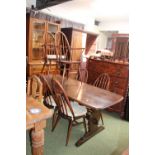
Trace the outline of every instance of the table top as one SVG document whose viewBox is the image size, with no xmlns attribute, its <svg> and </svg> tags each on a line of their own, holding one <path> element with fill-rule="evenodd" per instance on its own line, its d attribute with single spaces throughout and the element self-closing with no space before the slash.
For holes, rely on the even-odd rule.
<svg viewBox="0 0 155 155">
<path fill-rule="evenodd" d="M 29 129 L 31 125 L 33 125 L 35 123 L 39 122 L 48 118 L 52 116 L 53 112 L 53 110 L 49 109 L 42 104 L 38 102 L 38 101 L 31 97 L 28 97 L 27 95 L 26 100 L 26 128 Z M 41 109 L 41 112 L 37 114 L 32 114 L 30 111 L 31 108 L 36 108 Z"/>
<path fill-rule="evenodd" d="M 92 85 L 81 82 L 80 81 L 68 78 L 68 79 L 65 78 L 63 83 L 63 87 L 65 90 L 69 98 L 74 100 L 81 104 L 91 108 L 98 109 L 104 109 L 116 104 L 122 101 L 123 100 L 123 96 L 117 94 L 100 88 L 96 87 Z M 61 84 L 62 78 L 60 75 L 56 75 L 55 77 Z"/>
</svg>

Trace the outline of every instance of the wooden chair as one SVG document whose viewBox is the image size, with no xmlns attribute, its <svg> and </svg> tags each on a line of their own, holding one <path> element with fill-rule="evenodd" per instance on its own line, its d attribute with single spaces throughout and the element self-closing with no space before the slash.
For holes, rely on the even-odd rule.
<svg viewBox="0 0 155 155">
<path fill-rule="evenodd" d="M 52 33 L 48 33 L 48 43 L 44 45 L 45 47 L 44 62 L 43 67 L 41 71 L 41 73 L 43 73 L 46 66 L 47 68 L 48 66 L 48 71 L 47 69 L 48 75 L 51 69 L 52 65 L 56 65 L 57 63 L 57 56 L 55 46 L 55 37 Z"/>
<path fill-rule="evenodd" d="M 52 130 L 53 132 L 57 124 L 61 117 L 62 118 L 67 119 L 69 123 L 68 128 L 67 136 L 66 141 L 66 146 L 67 146 L 71 132 L 72 126 L 75 126 L 81 123 L 83 123 L 85 129 L 85 133 L 86 131 L 87 133 L 86 120 L 85 121 L 87 110 L 85 106 L 82 106 L 76 103 L 70 101 L 67 96 L 65 91 L 64 90 L 62 86 L 57 80 L 53 79 L 52 80 L 52 84 L 50 85 L 47 80 L 47 83 L 48 87 L 54 99 L 57 106 L 56 111 L 55 109 L 54 120 L 53 118 L 54 123 L 52 125 Z M 79 123 L 78 120 L 80 119 L 83 118 L 83 121 Z"/>
<path fill-rule="evenodd" d="M 77 81 L 78 79 L 79 81 L 87 83 L 88 77 L 88 70 L 84 68 L 79 68 L 77 77 Z"/>
<path fill-rule="evenodd" d="M 43 97 L 42 93 L 44 92 L 42 92 L 43 88 L 42 83 L 39 78 L 35 75 L 32 76 L 28 78 L 27 91 L 27 96 L 31 96 L 36 99 L 40 102 L 42 102 Z"/>
<path fill-rule="evenodd" d="M 75 74 L 77 74 L 77 71 L 76 70 L 72 71 L 74 65 L 74 69 L 75 67 L 75 65 L 79 65 L 80 63 L 80 61 L 73 61 L 72 58 L 72 54 L 71 50 L 72 50 L 69 44 L 68 40 L 66 36 L 63 32 L 60 31 L 56 32 L 55 37 L 55 47 L 57 55 L 58 61 L 58 65 L 61 71 L 62 70 L 63 70 L 62 75 L 63 73 L 62 83 L 65 75 L 66 73 L 67 79 L 70 73 Z"/>
<path fill-rule="evenodd" d="M 103 73 L 100 75 L 99 76 L 95 81 L 93 84 L 94 86 L 104 89 L 109 90 L 110 80 L 110 78 L 108 74 L 107 73 Z M 103 125 L 104 123 L 103 122 L 103 118 L 101 113 L 100 112 L 102 123 Z"/>
<path fill-rule="evenodd" d="M 109 88 L 110 82 L 110 78 L 108 74 L 107 73 L 103 73 L 100 75 L 99 76 L 95 81 L 93 84 L 94 86 L 104 89 L 108 90 Z"/>
</svg>

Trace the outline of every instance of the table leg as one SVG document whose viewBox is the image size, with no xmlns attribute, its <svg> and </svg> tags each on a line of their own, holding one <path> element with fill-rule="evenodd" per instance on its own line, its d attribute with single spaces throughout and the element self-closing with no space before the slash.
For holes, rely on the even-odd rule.
<svg viewBox="0 0 155 155">
<path fill-rule="evenodd" d="M 88 110 L 87 116 L 86 117 L 88 120 L 88 132 L 83 135 L 83 137 L 82 137 L 77 141 L 75 145 L 78 146 L 79 146 L 88 140 L 92 137 L 96 135 L 98 133 L 104 129 L 104 126 L 99 126 L 98 123 L 101 117 L 100 112 L 97 110 Z"/>
<path fill-rule="evenodd" d="M 32 155 L 43 155 L 43 151 L 44 141 L 44 130 L 42 129 L 38 131 L 37 131 L 33 129 L 31 133 L 32 143 Z"/>
</svg>

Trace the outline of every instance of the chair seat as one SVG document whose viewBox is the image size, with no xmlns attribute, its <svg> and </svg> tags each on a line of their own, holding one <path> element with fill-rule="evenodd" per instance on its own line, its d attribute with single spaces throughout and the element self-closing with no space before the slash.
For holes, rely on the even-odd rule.
<svg viewBox="0 0 155 155">
<path fill-rule="evenodd" d="M 84 106 L 79 105 L 78 103 L 74 101 L 70 101 L 70 103 L 74 112 L 75 117 L 77 117 L 81 116 L 86 115 L 87 111 L 86 107 Z M 73 119 L 72 112 L 71 114 L 70 110 L 68 110 L 68 116 L 72 117 Z"/>
<path fill-rule="evenodd" d="M 47 55 L 47 59 L 51 60 L 49 59 L 53 60 L 56 60 L 57 58 L 57 56 L 55 55 Z"/>
<path fill-rule="evenodd" d="M 64 59 L 66 59 L 66 56 L 65 55 L 61 55 L 61 56 L 53 54 L 52 56 L 52 54 L 50 55 L 45 56 L 47 57 L 47 59 L 51 60 L 49 59 L 53 60 L 57 60 L 57 58 Z"/>
</svg>

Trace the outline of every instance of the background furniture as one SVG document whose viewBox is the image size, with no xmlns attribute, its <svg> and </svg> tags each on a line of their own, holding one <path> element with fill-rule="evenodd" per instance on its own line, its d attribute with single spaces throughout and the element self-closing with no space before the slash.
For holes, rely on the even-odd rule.
<svg viewBox="0 0 155 155">
<path fill-rule="evenodd" d="M 109 90 L 118 94 L 122 95 L 124 98 L 125 99 L 121 102 L 109 108 L 109 110 L 114 111 L 119 113 L 122 118 L 124 115 L 124 109 L 126 101 L 126 97 L 128 88 L 129 72 L 129 67 L 128 63 L 123 63 L 108 61 L 92 59 L 88 59 L 87 63 L 88 75 L 89 73 L 88 82 L 89 84 L 93 84 L 93 83 L 100 74 L 104 73 L 108 73 L 110 77 L 110 83 Z"/>
<path fill-rule="evenodd" d="M 94 33 L 86 31 L 79 29 L 69 27 L 67 28 L 62 28 L 61 31 L 67 36 L 68 40 L 69 43 L 72 49 L 73 49 L 72 54 L 72 60 L 77 60 L 78 62 L 81 58 L 82 52 L 84 52 L 86 54 L 91 51 L 96 51 L 96 42 L 98 35 L 97 33 Z"/>
<path fill-rule="evenodd" d="M 50 38 L 50 43 L 49 44 L 50 48 L 48 51 L 47 49 L 44 55 L 44 64 L 42 69 L 41 72 L 42 74 L 44 71 L 45 67 L 48 67 L 48 75 L 50 72 L 51 68 L 54 64 L 55 67 L 57 63 L 57 57 L 55 47 L 55 35 L 51 33 L 48 35 L 52 38 Z"/>
<path fill-rule="evenodd" d="M 46 126 L 46 119 L 51 117 L 53 113 L 53 112 L 41 104 L 37 102 L 34 98 L 26 96 L 26 130 L 31 130 L 31 134 L 32 146 L 32 155 L 43 155 L 44 138 L 44 130 L 43 130 Z M 30 110 L 32 107 L 41 109 L 41 112 L 39 114 L 35 114 L 35 115 L 30 113 Z"/>
<path fill-rule="evenodd" d="M 72 58 L 73 50 L 75 50 L 71 48 L 69 44 L 68 40 L 66 36 L 63 32 L 59 31 L 57 33 L 56 31 L 55 38 L 55 46 L 58 59 L 57 62 L 60 70 L 64 70 L 62 72 L 64 78 L 65 74 L 66 74 L 67 78 L 69 76 L 76 77 L 78 68 L 80 63 L 80 60 L 76 61 L 78 60 L 73 60 Z M 77 65 L 76 67 L 74 66 Z"/>
<path fill-rule="evenodd" d="M 112 37 L 112 50 L 114 54 L 113 56 L 113 60 L 117 60 L 116 59 L 118 60 L 129 61 L 129 34 L 113 34 Z"/>
<path fill-rule="evenodd" d="M 52 41 L 53 39 L 51 34 L 53 34 L 54 35 L 60 28 L 59 24 L 54 23 L 41 19 L 39 19 L 31 18 L 29 14 L 28 13 L 26 20 L 27 19 L 26 24 L 27 22 L 27 37 L 26 42 L 27 40 L 26 46 L 27 44 L 26 54 L 28 57 L 28 76 L 32 76 L 30 75 L 41 73 L 42 67 L 43 69 L 44 59 L 48 52 L 51 51 L 53 47 L 52 45 Z M 58 72 L 58 71 L 55 66 L 54 65 L 50 72 Z M 43 71 L 45 72 L 49 69 L 47 68 Z"/>
<path fill-rule="evenodd" d="M 43 87 L 42 83 L 38 77 L 34 75 L 32 75 L 32 76 L 28 78 L 27 91 L 27 96 L 29 96 L 34 97 L 32 98 L 39 100 L 37 101 L 42 102 L 43 96 Z"/>
</svg>

